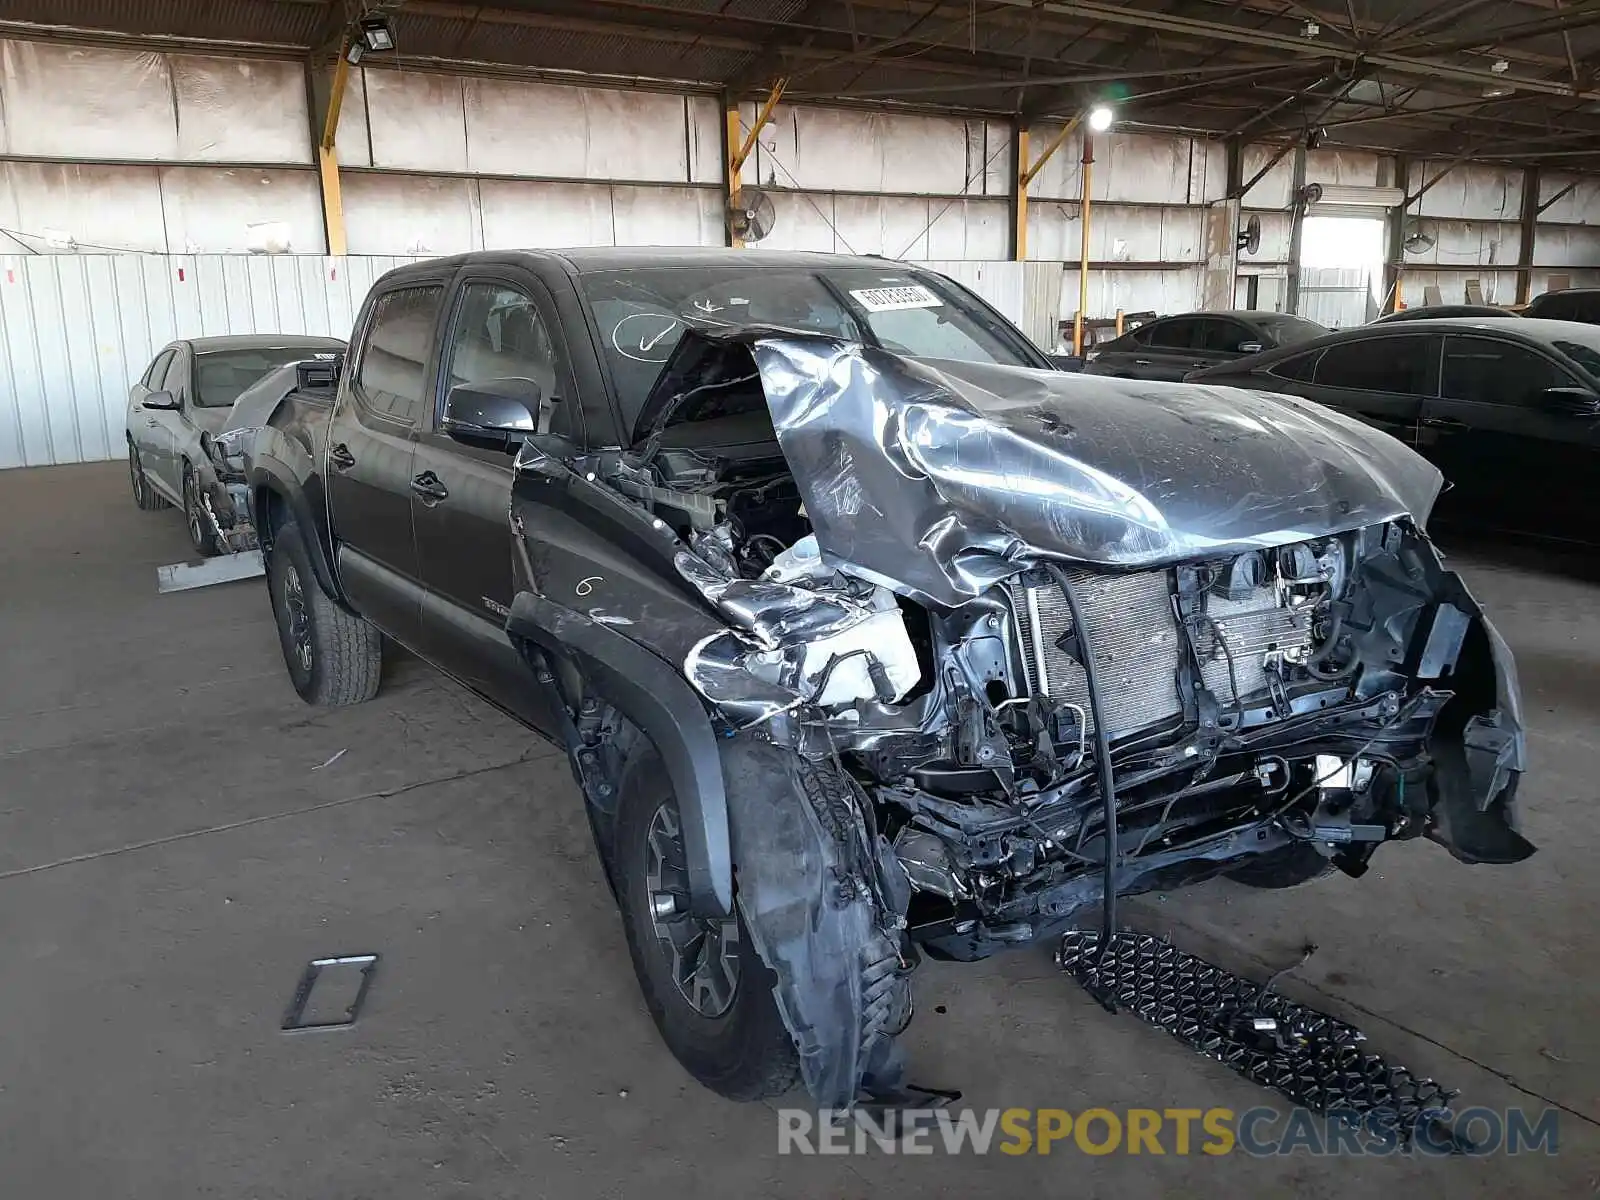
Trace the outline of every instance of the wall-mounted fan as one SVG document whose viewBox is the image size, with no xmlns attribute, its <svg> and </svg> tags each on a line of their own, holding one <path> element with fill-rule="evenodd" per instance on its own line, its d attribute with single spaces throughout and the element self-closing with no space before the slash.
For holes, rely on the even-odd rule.
<svg viewBox="0 0 1600 1200">
<path fill-rule="evenodd" d="M 775 207 L 771 196 L 764 190 L 754 187 L 744 187 L 739 190 L 737 199 L 728 212 L 728 223 L 730 231 L 737 237 L 747 242 L 760 241 L 770 234 L 775 222 Z"/>
<path fill-rule="evenodd" d="M 1261 239 L 1261 222 L 1258 214 L 1251 214 L 1242 229 L 1237 232 L 1237 248 L 1240 252 L 1253 255 L 1259 251 Z"/>
<path fill-rule="evenodd" d="M 1405 253 L 1418 254 L 1425 253 L 1435 245 L 1435 238 L 1431 235 L 1423 232 L 1418 224 L 1412 223 L 1407 229 L 1402 243 Z"/>
</svg>

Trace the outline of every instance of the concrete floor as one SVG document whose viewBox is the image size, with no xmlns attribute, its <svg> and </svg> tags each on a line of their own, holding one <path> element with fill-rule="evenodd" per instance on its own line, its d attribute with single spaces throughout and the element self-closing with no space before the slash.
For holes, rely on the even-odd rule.
<svg viewBox="0 0 1600 1200">
<path fill-rule="evenodd" d="M 1361 1023 L 1379 1049 L 1460 1089 L 1467 1104 L 1561 1106 L 1561 1154 L 1482 1160 L 1104 1156 L 779 1158 L 772 1108 L 729 1104 L 693 1084 L 662 1048 L 643 1009 L 564 762 L 547 746 L 411 658 L 390 663 L 379 699 L 351 710 L 312 711 L 288 687 L 259 581 L 161 597 L 154 569 L 187 556 L 179 515 L 135 511 L 121 464 L 0 472 L 0 1177 L 10 1196 L 732 1196 L 1184 1195 L 1589 1195 L 1600 1189 L 1600 936 L 1600 732 L 1600 589 L 1569 577 L 1479 562 L 1469 575 L 1519 655 L 1532 731 L 1524 829 L 1543 851 L 1517 868 L 1464 868 L 1426 842 L 1385 849 L 1371 874 L 1273 895 L 1222 883 L 1128 904 L 1129 920 L 1252 973 L 1291 959 L 1306 939 L 1321 949 L 1285 990 Z M 1101 1012 L 1037 950 L 970 966 L 930 964 L 919 980 L 919 1015 L 906 1036 L 916 1080 L 963 1089 L 970 1106 L 1251 1107 L 1274 1099 L 1132 1018 Z M 361 1022 L 345 1031 L 285 1036 L 276 1028 L 303 964 L 314 956 L 379 951 L 382 966 Z"/>
</svg>

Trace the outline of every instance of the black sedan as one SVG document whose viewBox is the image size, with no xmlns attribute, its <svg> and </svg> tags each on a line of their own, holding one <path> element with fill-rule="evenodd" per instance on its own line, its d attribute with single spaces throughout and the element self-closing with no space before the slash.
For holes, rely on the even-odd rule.
<svg viewBox="0 0 1600 1200">
<path fill-rule="evenodd" d="M 1086 354 L 1085 373 L 1127 378 L 1177 381 L 1193 371 L 1239 360 L 1267 350 L 1297 344 L 1327 334 L 1325 327 L 1289 314 L 1259 311 L 1195 312 L 1154 320 Z"/>
<path fill-rule="evenodd" d="M 1598 542 L 1595 476 L 1600 470 L 1600 329 L 1579 323 L 1510 317 L 1380 323 L 1325 337 L 1309 344 L 1261 354 L 1246 362 L 1193 373 L 1192 381 L 1299 395 L 1388 431 L 1436 463 L 1452 486 L 1439 502 L 1439 518 L 1522 535 Z"/>
</svg>

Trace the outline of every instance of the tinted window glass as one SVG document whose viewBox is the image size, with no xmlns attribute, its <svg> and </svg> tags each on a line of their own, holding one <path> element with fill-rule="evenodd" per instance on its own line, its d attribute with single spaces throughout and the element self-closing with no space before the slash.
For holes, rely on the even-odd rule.
<svg viewBox="0 0 1600 1200">
<path fill-rule="evenodd" d="M 205 352 L 196 356 L 193 401 L 197 407 L 208 408 L 230 407 L 247 387 L 278 367 L 334 352 L 326 343 L 311 345 L 289 345 L 278 347 L 262 347 L 239 350 Z"/>
<path fill-rule="evenodd" d="M 1600 350 L 1593 346 L 1565 340 L 1557 340 L 1551 344 L 1577 363 L 1593 377 L 1600 380 Z"/>
<path fill-rule="evenodd" d="M 1440 393 L 1445 398 L 1486 403 L 1511 404 L 1527 403 L 1543 389 L 1578 385 L 1575 378 L 1552 361 L 1521 345 L 1480 337 L 1447 337 L 1445 341 Z"/>
<path fill-rule="evenodd" d="M 561 394 L 555 346 L 552 337 L 533 300 L 520 290 L 497 284 L 471 283 L 464 288 L 460 308 L 452 331 L 446 369 L 447 388 L 458 384 L 511 379 L 528 381 L 537 388 L 539 402 L 537 415 L 539 432 L 550 432 Z"/>
<path fill-rule="evenodd" d="M 1284 347 L 1322 336 L 1330 330 L 1314 322 L 1289 314 L 1260 314 L 1252 318 L 1265 334 L 1269 345 Z"/>
<path fill-rule="evenodd" d="M 1199 322 L 1201 338 L 1197 348 L 1210 352 L 1239 353 L 1240 344 L 1251 342 L 1259 343 L 1263 340 L 1237 321 L 1225 320 L 1203 320 Z"/>
<path fill-rule="evenodd" d="M 1269 373 L 1282 379 L 1304 382 L 1310 382 L 1314 377 L 1315 370 L 1321 356 L 1321 351 L 1302 355 L 1287 359 L 1270 367 Z"/>
<path fill-rule="evenodd" d="M 176 352 L 170 348 L 161 352 L 155 359 L 147 370 L 141 381 L 144 386 L 153 390 L 160 390 L 163 378 Z"/>
<path fill-rule="evenodd" d="M 1151 347 L 1171 349 L 1190 349 L 1197 345 L 1201 336 L 1201 326 L 1205 323 L 1197 319 L 1183 318 L 1158 323 L 1150 327 L 1149 335 L 1146 341 Z"/>
<path fill-rule="evenodd" d="M 377 300 L 367 340 L 362 350 L 357 384 L 359 401 L 369 410 L 408 423 L 416 423 L 426 386 L 426 370 L 434 330 L 443 295 L 442 285 L 401 289 L 387 293 Z"/>
<path fill-rule="evenodd" d="M 1326 348 L 1315 369 L 1314 381 L 1325 386 L 1413 395 L 1425 394 L 1428 390 L 1431 339 L 1426 337 L 1363 338 Z"/>
<path fill-rule="evenodd" d="M 166 390 L 181 401 L 187 402 L 187 365 L 189 356 L 183 350 L 173 354 L 163 380 L 154 386 L 160 389 Z"/>
</svg>

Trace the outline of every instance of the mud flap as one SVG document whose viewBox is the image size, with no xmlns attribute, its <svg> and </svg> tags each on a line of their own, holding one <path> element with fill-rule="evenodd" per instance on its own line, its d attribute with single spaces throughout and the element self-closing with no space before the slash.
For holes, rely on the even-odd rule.
<svg viewBox="0 0 1600 1200">
<path fill-rule="evenodd" d="M 781 1014 L 796 1044 L 806 1088 L 820 1108 L 847 1109 L 863 1096 L 892 1095 L 902 1087 L 902 1062 L 894 1037 L 908 1016 L 909 984 L 899 970 L 898 936 L 884 931 L 885 917 L 870 879 L 878 867 L 865 857 L 850 786 L 830 764 L 812 764 L 793 752 L 746 737 L 721 741 L 740 909 L 757 951 L 777 977 L 774 993 Z"/>
</svg>

